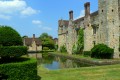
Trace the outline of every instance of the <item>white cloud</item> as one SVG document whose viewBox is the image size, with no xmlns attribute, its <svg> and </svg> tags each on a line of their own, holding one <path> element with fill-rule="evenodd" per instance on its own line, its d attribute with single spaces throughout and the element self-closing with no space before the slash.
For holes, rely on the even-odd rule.
<svg viewBox="0 0 120 80">
<path fill-rule="evenodd" d="M 74 19 L 77 19 L 85 16 L 85 10 L 81 10 L 80 13 L 80 15 L 76 18 Z M 92 13 L 92 11 L 89 12 Z"/>
<path fill-rule="evenodd" d="M 37 25 L 41 25 L 43 23 L 39 20 L 33 20 L 32 23 Z"/>
<path fill-rule="evenodd" d="M 3 15 L 0 14 L 0 19 L 10 20 L 11 18 L 11 16 Z"/>
<path fill-rule="evenodd" d="M 53 29 L 50 27 L 44 27 L 41 21 L 39 20 L 32 20 L 32 24 L 33 24 L 37 25 L 40 29 L 48 31 L 51 31 Z"/>
<path fill-rule="evenodd" d="M 16 0 L 12 0 L 14 1 L 0 1 L 0 13 L 11 14 L 15 12 L 19 12 L 26 8 L 27 6 L 26 2 L 24 1 Z"/>
<path fill-rule="evenodd" d="M 44 30 L 51 31 L 52 29 L 53 28 L 47 27 L 43 27 Z"/>
<path fill-rule="evenodd" d="M 85 16 L 85 10 L 81 10 L 80 13 L 80 15 L 76 18 L 74 19 L 77 19 Z"/>
<path fill-rule="evenodd" d="M 26 15 L 28 15 L 29 16 L 37 13 L 37 11 L 30 7 L 25 8 L 22 12 L 21 10 L 21 14 L 25 16 Z"/>
<path fill-rule="evenodd" d="M 39 13 L 39 11 L 32 8 L 33 7 L 28 6 L 26 2 L 23 0 L 14 0 L 6 1 L 2 0 L 4 1 L 0 1 L 0 15 L 10 15 L 19 14 L 23 16 L 28 16 Z"/>
</svg>

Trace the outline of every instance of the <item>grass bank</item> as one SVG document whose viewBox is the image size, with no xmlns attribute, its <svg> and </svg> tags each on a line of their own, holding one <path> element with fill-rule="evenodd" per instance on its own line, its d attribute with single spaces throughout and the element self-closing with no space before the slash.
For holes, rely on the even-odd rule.
<svg viewBox="0 0 120 80">
<path fill-rule="evenodd" d="M 74 69 L 70 69 L 54 70 L 48 70 L 41 66 L 38 66 L 38 74 L 41 78 L 41 80 L 120 80 L 120 64 L 118 64 L 116 65 L 103 66 L 89 67 L 85 67 Z"/>
</svg>

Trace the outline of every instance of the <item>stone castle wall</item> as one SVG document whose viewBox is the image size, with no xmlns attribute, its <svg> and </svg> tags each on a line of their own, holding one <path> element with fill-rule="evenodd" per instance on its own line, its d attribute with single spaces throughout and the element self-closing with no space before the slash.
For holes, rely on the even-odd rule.
<svg viewBox="0 0 120 80">
<path fill-rule="evenodd" d="M 59 21 L 58 32 L 59 32 L 58 37 L 58 45 L 61 46 L 64 44 L 66 45 L 68 53 L 72 54 L 72 48 L 75 43 L 76 43 L 77 39 L 77 32 L 76 28 L 84 28 L 84 51 L 90 51 L 93 46 L 99 43 L 101 43 L 105 44 L 114 49 L 114 58 L 118 58 L 119 56 L 119 39 L 120 31 L 119 33 L 120 27 L 120 23 L 119 25 L 120 17 L 120 0 L 99 0 L 98 3 L 99 6 L 98 11 L 94 12 L 90 14 L 90 4 L 89 2 L 85 3 L 85 16 L 81 18 L 74 20 L 73 19 L 73 11 L 70 11 L 69 13 L 70 19 L 66 21 L 62 20 Z M 64 31 L 60 32 L 61 28 L 63 30 L 65 30 L 65 33 Z M 65 26 L 67 27 L 64 27 Z"/>
</svg>

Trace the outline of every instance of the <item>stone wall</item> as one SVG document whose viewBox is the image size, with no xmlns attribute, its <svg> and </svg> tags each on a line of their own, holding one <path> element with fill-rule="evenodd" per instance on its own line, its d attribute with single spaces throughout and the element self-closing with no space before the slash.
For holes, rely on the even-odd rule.
<svg viewBox="0 0 120 80">
<path fill-rule="evenodd" d="M 93 46 L 99 43 L 101 43 L 105 44 L 114 49 L 114 58 L 118 58 L 119 56 L 119 43 L 120 27 L 119 20 L 120 22 L 120 0 L 98 0 L 98 4 L 99 6 L 98 11 L 94 12 L 90 14 L 90 4 L 89 2 L 85 3 L 85 16 L 81 18 L 74 20 L 73 19 L 73 11 L 70 11 L 69 14 L 70 17 L 68 21 L 67 26 L 66 25 L 66 21 L 62 20 L 61 23 L 59 22 L 59 28 L 58 33 L 59 31 L 58 38 L 58 45 L 59 47 L 65 44 L 67 48 L 68 53 L 71 54 L 72 52 L 72 48 L 75 43 L 76 43 L 77 39 L 77 32 L 76 28 L 84 28 L 84 51 L 90 51 Z M 61 27 L 60 27 L 62 24 L 63 28 Z M 67 27 L 64 27 L 65 26 Z"/>
</svg>

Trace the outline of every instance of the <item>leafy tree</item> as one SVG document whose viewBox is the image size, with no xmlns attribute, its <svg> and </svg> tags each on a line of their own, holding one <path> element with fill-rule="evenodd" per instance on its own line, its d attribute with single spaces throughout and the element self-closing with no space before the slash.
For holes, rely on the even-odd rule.
<svg viewBox="0 0 120 80">
<path fill-rule="evenodd" d="M 42 40 L 49 37 L 50 36 L 46 33 L 42 33 L 39 38 Z"/>
<path fill-rule="evenodd" d="M 0 45 L 3 46 L 14 46 L 23 45 L 22 39 L 18 32 L 12 28 L 8 26 L 0 26 Z"/>
<path fill-rule="evenodd" d="M 40 38 L 40 39 L 42 42 L 42 46 L 44 47 L 48 47 L 50 49 L 54 49 L 54 45 L 55 45 L 54 41 L 52 37 L 46 33 L 42 33 L 39 38 Z"/>
<path fill-rule="evenodd" d="M 21 38 L 29 38 L 27 37 L 29 36 L 25 35 Z"/>
</svg>

